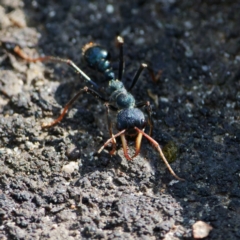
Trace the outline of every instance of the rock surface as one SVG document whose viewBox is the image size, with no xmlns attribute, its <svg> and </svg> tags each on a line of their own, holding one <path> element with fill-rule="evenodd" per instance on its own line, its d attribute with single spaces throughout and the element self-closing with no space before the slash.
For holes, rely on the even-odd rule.
<svg viewBox="0 0 240 240">
<path fill-rule="evenodd" d="M 74 93 L 85 85 L 84 80 L 67 66 L 51 63 L 28 63 L 0 47 L 0 156 L 0 239 L 193 239 L 192 224 L 200 220 L 210 224 L 213 228 L 207 239 L 240 239 L 240 190 L 239 186 L 240 166 L 240 127 L 239 120 L 240 98 L 240 77 L 239 70 L 240 60 L 239 1 L 201 1 L 166 1 L 96 1 L 74 0 L 65 1 L 39 0 L 2 0 L 0 11 L 0 42 L 9 41 L 19 44 L 30 56 L 53 55 L 71 59 L 102 87 L 107 84 L 102 75 L 89 69 L 81 59 L 81 47 L 90 41 L 94 41 L 106 47 L 111 54 L 114 70 L 117 74 L 118 62 L 118 52 L 114 43 L 115 37 L 119 34 L 125 38 L 124 52 L 126 66 L 124 76 L 125 85 L 130 86 L 132 77 L 142 61 L 150 64 L 155 72 L 162 71 L 160 81 L 153 82 L 146 71 L 132 91 L 137 101 L 148 100 L 153 103 L 154 139 L 163 146 L 173 141 L 178 148 L 177 159 L 170 164 L 175 172 L 187 181 L 179 182 L 174 179 L 150 144 L 144 139 L 140 155 L 130 162 L 125 159 L 119 142 L 117 154 L 111 157 L 106 150 L 98 156 L 93 155 L 109 136 L 107 126 L 104 106 L 90 95 L 82 95 L 60 124 L 48 130 L 41 130 L 41 124 L 55 118 Z M 76 164 L 68 171 L 61 170 L 72 162 Z M 134 144 L 129 144 L 129 152 L 134 154 Z"/>
</svg>

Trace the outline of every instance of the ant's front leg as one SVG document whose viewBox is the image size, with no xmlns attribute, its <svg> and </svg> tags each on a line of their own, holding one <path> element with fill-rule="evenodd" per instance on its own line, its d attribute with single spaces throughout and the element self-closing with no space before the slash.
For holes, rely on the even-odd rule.
<svg viewBox="0 0 240 240">
<path fill-rule="evenodd" d="M 154 124 L 152 117 L 152 109 L 149 101 L 145 101 L 147 102 L 140 102 L 136 104 L 136 108 L 140 108 L 146 106 L 147 113 L 148 117 L 148 123 L 150 127 L 149 131 L 149 135 L 152 136 L 152 135 Z"/>
<path fill-rule="evenodd" d="M 107 103 L 105 103 L 107 118 L 107 122 L 108 126 L 109 134 L 112 139 L 112 150 L 109 152 L 111 156 L 112 155 L 115 153 L 116 149 L 116 140 L 113 134 L 112 127 L 112 122 L 109 114 L 110 108 L 109 104 Z"/>
<path fill-rule="evenodd" d="M 173 170 L 165 157 L 159 144 L 151 137 L 142 130 L 136 127 L 134 129 L 139 133 L 141 134 L 151 142 L 153 146 L 154 147 L 156 148 L 160 156 L 164 162 L 171 174 L 177 179 L 182 181 L 186 181 L 185 180 L 177 176 Z"/>
</svg>

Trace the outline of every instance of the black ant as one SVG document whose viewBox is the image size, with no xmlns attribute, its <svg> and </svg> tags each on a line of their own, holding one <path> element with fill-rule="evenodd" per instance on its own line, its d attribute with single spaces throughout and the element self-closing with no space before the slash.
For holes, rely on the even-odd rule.
<svg viewBox="0 0 240 240">
<path fill-rule="evenodd" d="M 108 98 L 103 97 L 99 92 L 99 86 L 74 63 L 70 60 L 51 56 L 46 56 L 35 58 L 31 58 L 24 53 L 18 45 L 12 45 L 9 43 L 4 43 L 5 48 L 12 51 L 23 59 L 32 62 L 42 61 L 40 62 L 48 61 L 66 63 L 69 65 L 89 83 L 93 88 L 88 87 L 86 86 L 78 91 L 72 99 L 67 103 L 59 117 L 51 123 L 43 124 L 42 128 L 52 127 L 61 121 L 69 109 L 82 93 L 89 93 L 104 102 L 107 110 L 107 121 L 110 137 L 98 151 L 99 154 L 109 143 L 112 143 L 112 149 L 109 154 L 113 155 L 116 150 L 116 138 L 120 136 L 122 143 L 124 154 L 127 160 L 130 160 L 138 155 L 140 151 L 141 142 L 143 136 L 148 139 L 153 146 L 157 149 L 162 159 L 173 176 L 179 180 L 184 180 L 176 175 L 169 164 L 162 151 L 159 145 L 151 136 L 153 127 L 151 104 L 148 101 L 136 103 L 134 96 L 130 93 L 138 80 L 141 73 L 146 67 L 154 81 L 156 78 L 147 64 L 142 63 L 136 73 L 133 79 L 130 87 L 126 89 L 122 81 L 122 77 L 124 69 L 123 52 L 123 47 L 124 41 L 122 37 L 118 36 L 117 41 L 120 53 L 119 61 L 118 78 L 116 79 L 113 70 L 109 61 L 109 55 L 107 51 L 99 45 L 92 42 L 85 45 L 82 50 L 84 59 L 89 66 L 102 73 L 109 82 L 109 84 L 107 88 Z M 126 135 L 132 137 L 136 137 L 136 148 L 134 156 L 130 157 L 128 154 L 128 148 L 126 139 Z M 116 128 L 120 131 L 116 134 L 113 134 L 112 127 L 112 123 L 109 114 L 109 110 L 117 111 Z M 150 127 L 149 134 L 144 133 L 147 122 L 144 113 L 139 108 L 146 106 L 148 117 L 148 123 Z"/>
</svg>

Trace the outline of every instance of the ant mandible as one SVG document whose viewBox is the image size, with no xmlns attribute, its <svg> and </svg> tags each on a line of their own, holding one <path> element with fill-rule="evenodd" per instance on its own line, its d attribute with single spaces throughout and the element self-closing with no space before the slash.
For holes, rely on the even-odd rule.
<svg viewBox="0 0 240 240">
<path fill-rule="evenodd" d="M 179 180 L 184 180 L 176 175 L 164 155 L 159 144 L 151 137 L 153 127 L 152 110 L 149 101 L 136 103 L 134 96 L 130 92 L 137 82 L 142 71 L 146 68 L 154 81 L 157 78 L 147 64 L 142 63 L 138 69 L 133 79 L 130 87 L 126 89 L 122 81 L 122 77 L 124 69 L 123 50 L 124 39 L 118 35 L 117 42 L 120 52 L 119 61 L 118 78 L 116 79 L 113 70 L 109 61 L 109 55 L 107 51 L 99 45 L 92 42 L 85 45 L 82 50 L 84 60 L 85 60 L 88 66 L 102 73 L 109 82 L 109 84 L 107 88 L 108 98 L 103 97 L 99 92 L 100 89 L 97 83 L 96 83 L 87 75 L 71 60 L 50 56 L 45 56 L 36 58 L 32 58 L 26 55 L 18 45 L 14 45 L 10 43 L 2 43 L 6 49 L 11 51 L 19 56 L 23 59 L 29 62 L 35 62 L 39 61 L 41 62 L 48 61 L 64 63 L 68 64 L 90 84 L 94 87 L 92 88 L 86 86 L 78 91 L 72 99 L 67 103 L 59 117 L 51 123 L 41 125 L 44 128 L 52 127 L 61 121 L 69 109 L 82 93 L 89 93 L 103 102 L 106 108 L 107 116 L 107 121 L 110 137 L 98 151 L 99 154 L 109 143 L 112 143 L 112 150 L 109 152 L 112 156 L 116 150 L 116 138 L 120 136 L 122 143 L 124 154 L 127 160 L 131 160 L 139 154 L 141 145 L 142 138 L 143 136 L 149 140 L 151 144 L 155 147 L 172 175 Z M 136 148 L 134 156 L 130 157 L 128 154 L 128 148 L 126 138 L 126 136 L 136 137 Z M 110 110 L 117 111 L 116 128 L 120 131 L 116 134 L 113 134 L 112 127 L 112 122 L 109 114 Z M 147 122 L 144 113 L 139 108 L 146 106 L 148 118 L 148 123 L 150 127 L 149 134 L 144 132 Z"/>
</svg>

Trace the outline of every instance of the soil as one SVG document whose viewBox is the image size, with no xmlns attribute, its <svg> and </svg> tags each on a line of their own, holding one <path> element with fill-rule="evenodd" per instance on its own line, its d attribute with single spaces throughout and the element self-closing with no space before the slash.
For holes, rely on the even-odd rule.
<svg viewBox="0 0 240 240">
<path fill-rule="evenodd" d="M 240 239 L 240 126 L 239 121 L 240 99 L 240 2 L 236 0 L 195 0 L 177 1 L 173 0 L 137 1 L 34 0 L 1 0 L 0 11 L 0 157 L 0 239 L 188 239 L 193 239 L 192 225 L 201 220 L 213 228 L 205 239 Z M 141 62 L 148 63 L 156 73 L 162 71 L 159 81 L 153 81 L 145 70 L 132 92 L 137 101 L 151 101 L 154 123 L 153 138 L 162 146 L 174 146 L 169 148 L 172 168 L 184 181 L 178 181 L 170 173 L 157 153 L 145 138 L 143 141 L 140 154 L 130 162 L 125 159 L 120 140 L 115 155 L 109 156 L 108 148 L 98 155 L 94 154 L 109 137 L 104 105 L 89 94 L 82 95 L 59 125 L 43 130 L 41 124 L 54 120 L 71 97 L 87 83 L 71 69 L 63 64 L 35 62 L 29 63 L 6 49 L 6 42 L 17 43 L 29 56 L 51 55 L 73 60 L 79 67 L 104 89 L 108 83 L 102 74 L 88 68 L 82 59 L 82 47 L 91 40 L 103 46 L 109 51 L 116 76 L 118 69 L 118 51 L 114 41 L 119 34 L 124 38 L 124 51 L 125 69 L 123 81 L 126 87 L 130 87 L 132 79 Z M 134 142 L 129 141 L 129 151 L 132 156 L 135 150 Z"/>
</svg>

